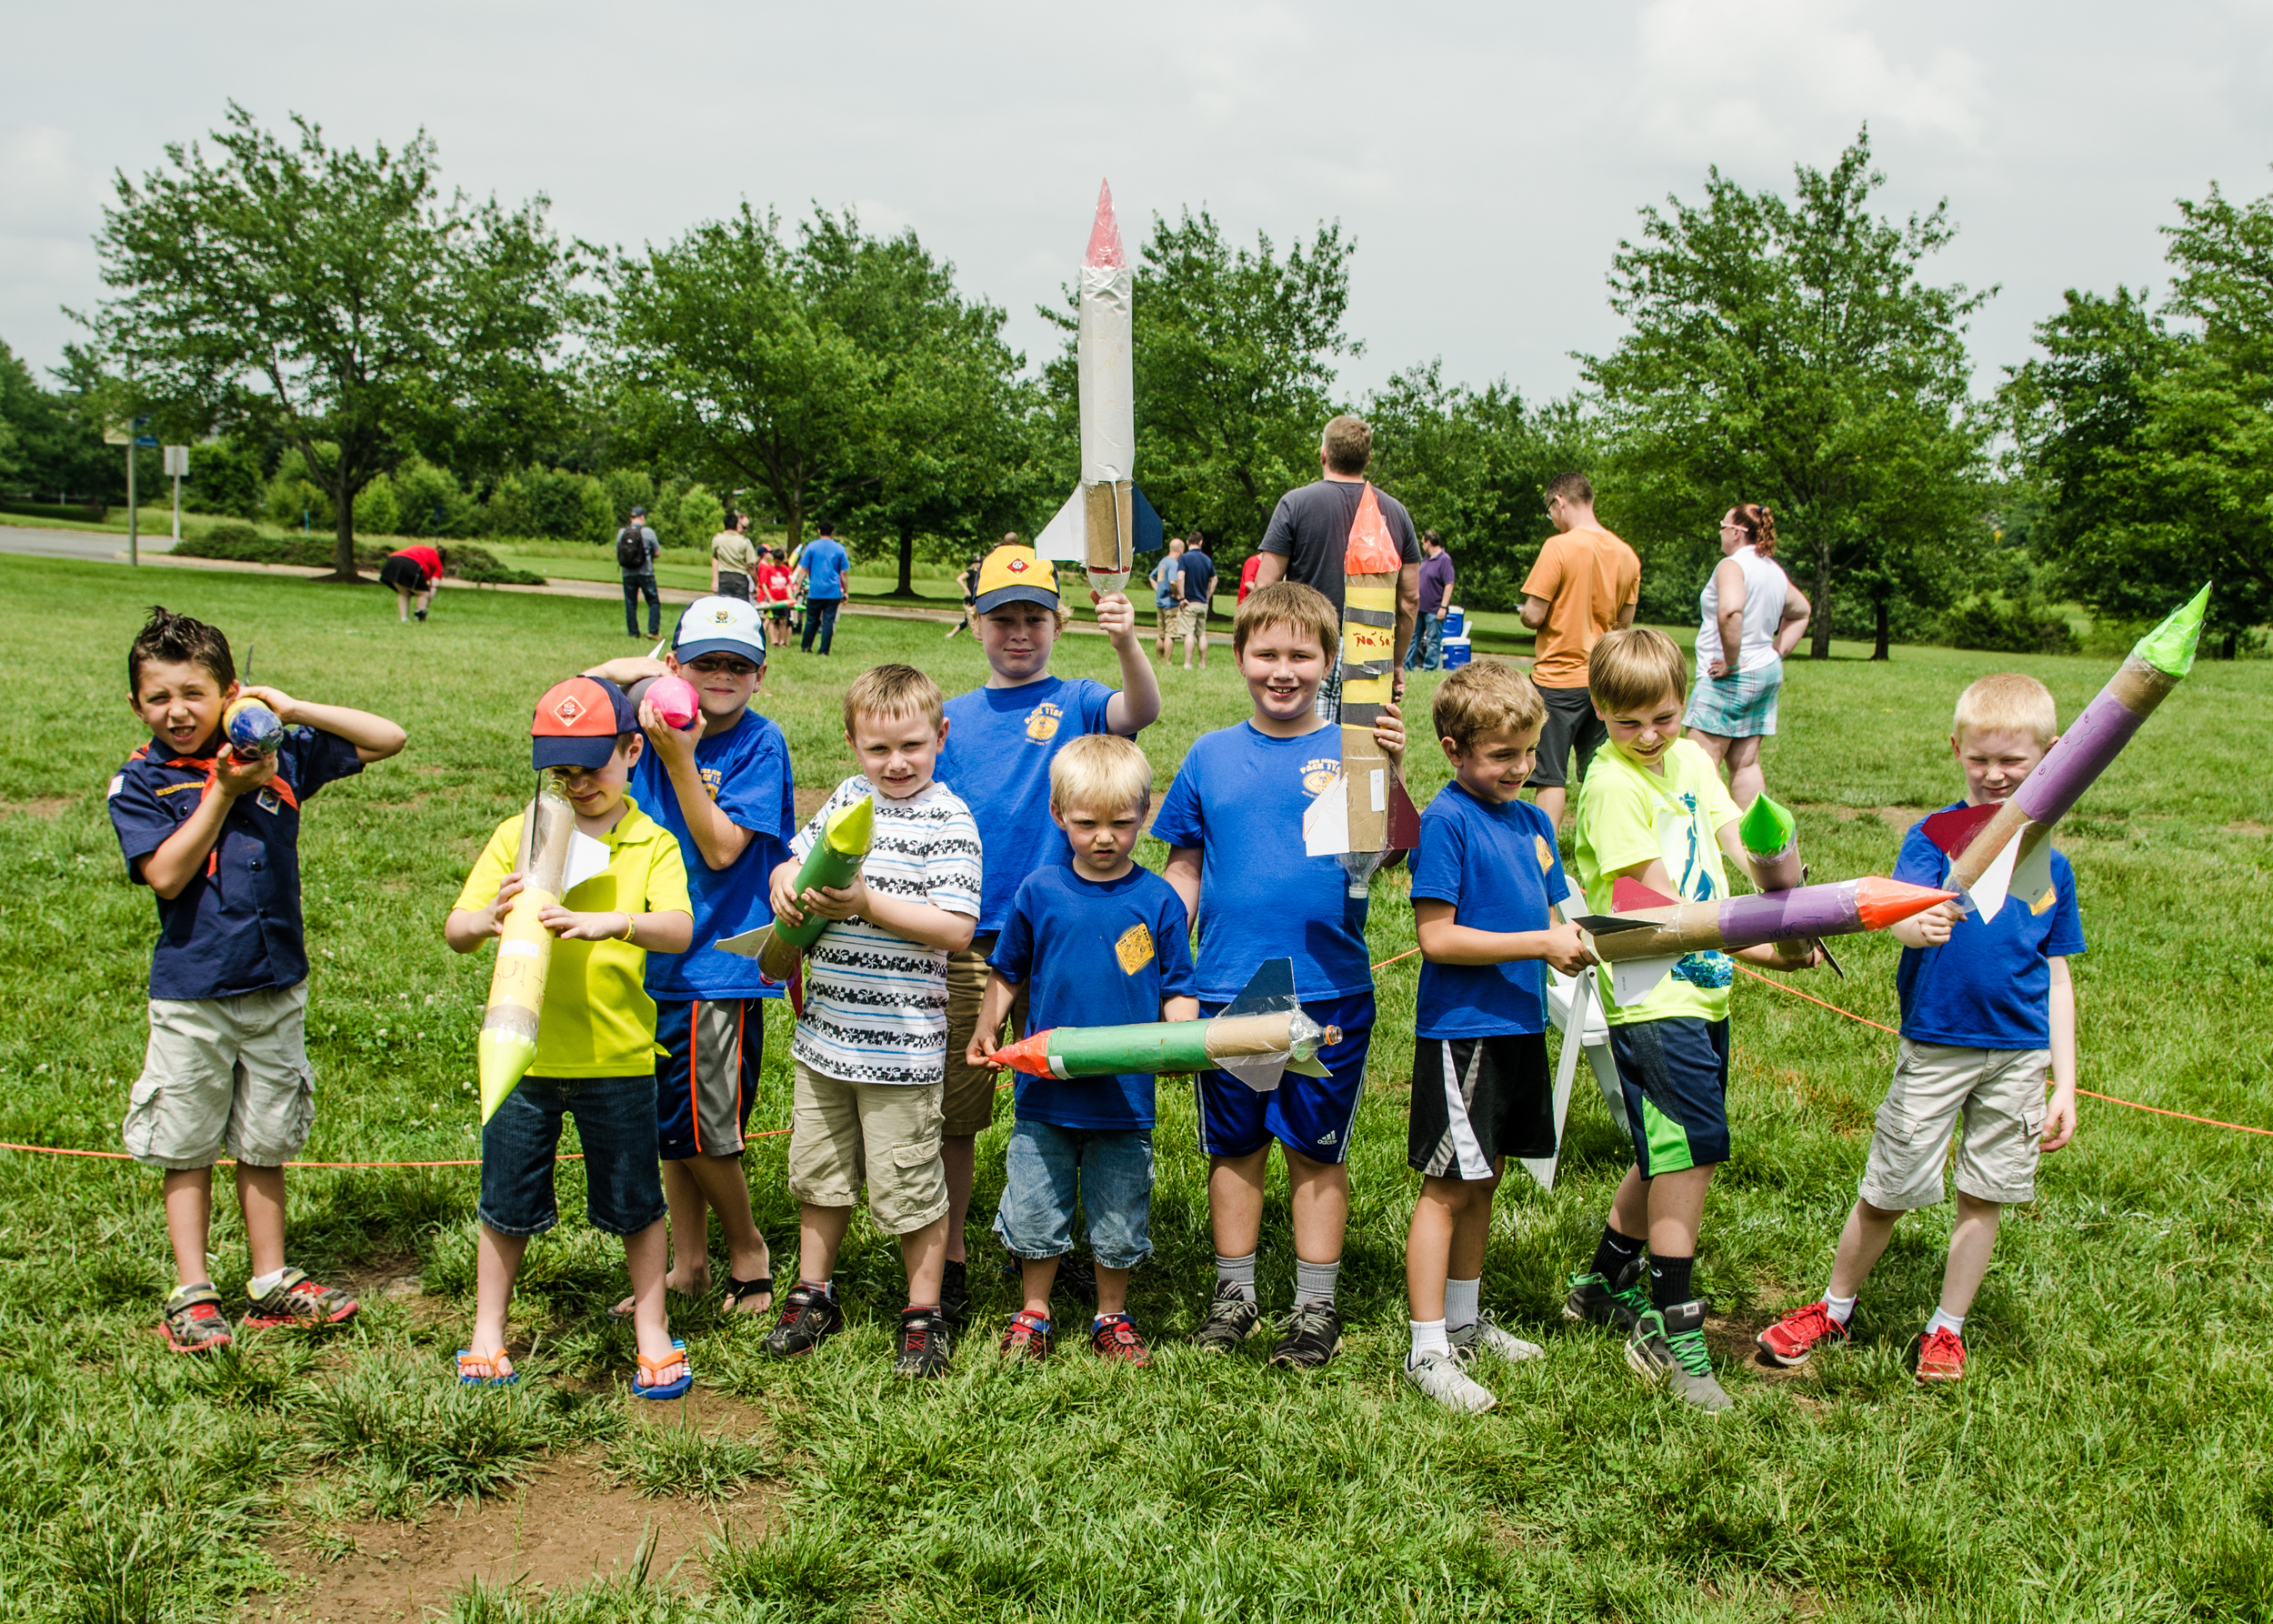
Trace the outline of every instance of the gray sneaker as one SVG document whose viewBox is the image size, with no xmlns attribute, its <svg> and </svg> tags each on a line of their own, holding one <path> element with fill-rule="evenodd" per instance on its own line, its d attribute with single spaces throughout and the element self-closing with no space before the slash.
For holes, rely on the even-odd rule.
<svg viewBox="0 0 2273 1624">
<path fill-rule="evenodd" d="M 1510 1363 L 1543 1358 L 1546 1350 L 1540 1346 L 1515 1337 L 1497 1325 L 1495 1317 L 1487 1310 L 1475 1322 L 1447 1333 L 1447 1339 L 1456 1350 L 1469 1356 L 1483 1353 Z"/>
<path fill-rule="evenodd" d="M 1204 1351 L 1226 1354 L 1261 1329 L 1262 1318 L 1258 1302 L 1241 1296 L 1236 1286 L 1218 1280 L 1207 1317 L 1195 1337 L 1196 1345 Z"/>
<path fill-rule="evenodd" d="M 1403 1366 L 1404 1380 L 1442 1406 L 1457 1413 L 1482 1414 L 1496 1407 L 1496 1397 L 1469 1377 L 1459 1354 L 1431 1352 L 1416 1359 L 1408 1358 Z"/>
<path fill-rule="evenodd" d="M 1733 1402 L 1716 1380 L 1702 1330 L 1707 1305 L 1704 1299 L 1695 1299 L 1660 1310 L 1646 1309 L 1626 1348 L 1626 1360 L 1636 1374 L 1651 1386 L 1664 1386 L 1683 1400 L 1712 1414 L 1727 1409 Z"/>
</svg>

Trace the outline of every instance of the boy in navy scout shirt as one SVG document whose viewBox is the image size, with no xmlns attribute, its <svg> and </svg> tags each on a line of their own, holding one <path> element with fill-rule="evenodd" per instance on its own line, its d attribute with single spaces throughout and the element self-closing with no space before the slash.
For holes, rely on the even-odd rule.
<svg viewBox="0 0 2273 1624">
<path fill-rule="evenodd" d="M 1920 1384 L 1960 1379 L 1965 1372 L 1964 1321 L 1989 1264 L 2004 1204 L 2033 1200 L 2039 1156 L 2062 1149 L 2077 1130 L 2075 997 L 2067 958 L 2085 951 L 2073 871 L 2065 855 L 2050 852 L 2050 887 L 2037 897 L 2011 897 L 1992 920 L 1968 917 L 1950 903 L 1889 927 L 1903 947 L 1897 977 L 1901 1013 L 1899 1058 L 1877 1120 L 1857 1202 L 1840 1237 L 1825 1297 L 1788 1315 L 1757 1338 L 1767 1357 L 1786 1368 L 1805 1363 L 1817 1341 L 1847 1342 L 1857 1298 L 1905 1211 L 1939 1204 L 1953 1137 L 1957 1205 L 1938 1305 L 1926 1326 L 1914 1374 Z M 2054 697 L 2037 678 L 2011 673 L 1981 677 L 1959 696 L 1949 744 L 1967 781 L 1967 797 L 1944 810 L 1988 806 L 2010 797 L 2058 740 Z M 1919 822 L 1907 832 L 1893 877 L 1913 884 L 1941 886 L 1950 865 Z"/>
<path fill-rule="evenodd" d="M 1152 791 L 1151 766 L 1133 741 L 1104 734 L 1074 740 L 1052 764 L 1050 814 L 1069 842 L 1073 861 L 1039 867 L 1020 887 L 992 957 L 990 979 L 966 1060 L 982 1068 L 1017 990 L 1029 987 L 1035 1028 L 1191 1020 L 1197 1014 L 1187 910 L 1165 880 L 1130 860 Z M 1108 1359 L 1146 1366 L 1150 1355 L 1126 1310 L 1129 1271 L 1150 1253 L 1148 1221 L 1154 1175 L 1155 1078 L 1136 1073 L 1067 1079 L 1020 1077 L 996 1233 L 1022 1265 L 1025 1302 L 999 1345 L 1006 1358 L 1045 1358 L 1051 1344 L 1049 1298 L 1060 1258 L 1069 1250 L 1076 1202 L 1086 1215 L 1096 1279 L 1096 1311 L 1088 1334 L 1093 1351 Z"/>
<path fill-rule="evenodd" d="M 766 997 L 782 997 L 785 988 L 766 982 L 753 957 L 715 950 L 715 943 L 767 922 L 769 876 L 788 856 L 786 840 L 795 831 L 794 787 L 786 743 L 776 723 L 749 708 L 769 652 L 758 607 L 736 597 L 699 597 L 681 614 L 666 659 L 620 658 L 587 673 L 626 687 L 668 671 L 694 685 L 699 699 L 699 727 L 674 728 L 644 702 L 637 712 L 648 747 L 633 768 L 628 790 L 634 801 L 676 839 L 685 858 L 694 913 L 693 945 L 685 953 L 649 952 L 644 986 L 656 1005 L 658 1139 L 676 1255 L 665 1284 L 690 1296 L 709 1290 L 708 1213 L 716 1211 L 728 1254 L 728 1276 L 720 1298 L 727 1313 L 764 1313 L 772 1303 L 769 1250 L 755 1222 L 740 1157 L 762 1070 Z M 633 1312 L 628 1298 L 616 1306 L 619 1318 Z"/>
<path fill-rule="evenodd" d="M 1424 960 L 1417 988 L 1407 1162 L 1424 1179 L 1408 1235 L 1407 1270 L 1413 1344 L 1404 1372 L 1409 1383 L 1447 1408 L 1477 1414 L 1493 1408 L 1496 1398 L 1469 1374 L 1471 1357 L 1481 1350 L 1507 1362 L 1540 1357 L 1542 1349 L 1506 1333 L 1478 1308 L 1492 1200 L 1507 1158 L 1552 1158 L 1557 1141 L 1547 1049 L 1542 959 L 1572 975 L 1591 962 L 1576 925 L 1554 923 L 1549 911 L 1568 891 L 1551 818 L 1519 796 L 1534 763 L 1547 709 L 1528 677 L 1500 664 L 1470 664 L 1453 672 L 1433 699 L 1433 725 L 1457 776 L 1423 812 L 1410 890 Z"/>
<path fill-rule="evenodd" d="M 966 1062 L 987 980 L 987 957 L 1022 883 L 1038 867 L 1067 861 L 1065 841 L 1048 821 L 1052 764 L 1059 750 L 1076 738 L 1104 732 L 1132 737 L 1160 714 L 1157 679 L 1136 637 L 1134 607 L 1121 592 L 1096 598 L 1097 623 L 1116 650 L 1123 685 L 1118 692 L 1088 678 L 1056 678 L 1047 669 L 1052 650 L 1066 624 L 1054 566 L 1029 547 L 1006 541 L 981 561 L 976 579 L 976 627 L 990 669 L 985 685 L 946 702 L 947 740 L 938 756 L 935 776 L 964 799 L 976 821 L 986 855 L 980 915 L 970 948 L 951 955 L 943 1156 L 950 1195 L 947 1252 L 940 1312 L 951 1327 L 960 1327 L 968 1298 L 964 1228 L 975 1178 L 975 1140 L 993 1121 L 996 1071 Z M 1023 992 L 1013 1016 L 1024 1020 Z"/>
<path fill-rule="evenodd" d="M 160 924 L 149 980 L 149 1037 L 144 1072 L 133 1090 L 122 1137 L 137 1161 L 164 1169 L 164 1201 L 179 1283 L 164 1306 L 165 1332 L 176 1351 L 212 1351 L 233 1340 L 220 1298 L 207 1276 L 212 1165 L 225 1152 L 234 1157 L 252 1268 L 244 1322 L 248 1327 L 335 1324 L 358 1311 L 354 1298 L 285 1266 L 284 1165 L 304 1147 L 313 1121 L 314 1080 L 304 1046 L 306 975 L 296 843 L 303 802 L 326 784 L 401 751 L 406 737 L 396 724 L 365 712 L 296 701 L 272 687 L 240 688 L 226 639 L 216 627 L 156 607 L 128 651 L 129 702 L 151 734 L 112 780 L 107 802 L 131 880 L 153 888 Z M 241 758 L 225 749 L 223 713 L 242 694 L 265 702 L 286 726 L 275 755 Z"/>
<path fill-rule="evenodd" d="M 1321 1026 L 1339 1027 L 1343 1040 L 1318 1051 L 1327 1078 L 1289 1072 L 1268 1095 L 1218 1069 L 1197 1078 L 1201 1140 L 1211 1159 L 1209 1201 L 1218 1276 L 1209 1313 L 1196 1338 L 1202 1349 L 1227 1352 L 1261 1327 L 1254 1278 L 1270 1143 L 1279 1141 L 1288 1170 L 1297 1263 L 1297 1305 L 1270 1362 L 1288 1368 L 1322 1367 L 1339 1348 L 1341 1322 L 1334 1299 L 1348 1211 L 1348 1139 L 1362 1088 L 1375 1004 L 1366 942 L 1367 898 L 1352 897 L 1338 857 L 1305 856 L 1301 826 L 1307 808 L 1340 774 L 1339 731 L 1312 708 L 1320 685 L 1338 657 L 1339 614 L 1311 586 L 1281 581 L 1253 592 L 1234 622 L 1233 650 L 1255 707 L 1250 720 L 1201 737 L 1189 750 L 1156 817 L 1152 833 L 1172 847 L 1163 876 L 1198 919 L 1197 981 L 1202 1015 L 1213 1016 L 1231 1002 L 1267 959 L 1290 957 L 1303 1010 Z M 1395 707 L 1385 707 L 1374 736 L 1387 753 L 1401 761 L 1405 735 Z"/>
</svg>

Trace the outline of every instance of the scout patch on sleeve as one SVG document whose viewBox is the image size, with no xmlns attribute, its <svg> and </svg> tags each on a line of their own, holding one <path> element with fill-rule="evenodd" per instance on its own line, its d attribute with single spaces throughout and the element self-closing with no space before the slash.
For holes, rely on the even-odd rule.
<svg viewBox="0 0 2273 1624">
<path fill-rule="evenodd" d="M 1555 859 L 1555 851 L 1545 837 L 1535 834 L 1535 848 L 1537 863 L 1543 874 L 1550 870 Z"/>
<path fill-rule="evenodd" d="M 1140 922 L 1132 926 L 1117 938 L 1115 944 L 1116 956 L 1126 975 L 1135 975 L 1153 961 L 1155 955 L 1154 939 L 1146 925 Z"/>
</svg>

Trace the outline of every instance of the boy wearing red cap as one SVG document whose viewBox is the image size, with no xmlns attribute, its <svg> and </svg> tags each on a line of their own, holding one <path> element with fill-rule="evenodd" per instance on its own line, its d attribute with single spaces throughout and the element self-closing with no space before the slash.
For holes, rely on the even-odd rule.
<svg viewBox="0 0 2273 1624">
<path fill-rule="evenodd" d="M 575 1116 L 586 1159 L 588 1217 L 595 1228 L 624 1238 L 638 1352 L 634 1395 L 655 1399 L 679 1397 L 693 1382 L 682 1345 L 670 1338 L 665 1305 L 666 1201 L 659 1171 L 655 1068 L 656 1006 L 642 986 L 646 952 L 685 952 L 693 937 L 692 907 L 680 845 L 625 792 L 644 745 L 636 708 L 614 683 L 583 676 L 555 685 L 538 703 L 532 727 L 534 767 L 555 777 L 575 809 L 577 836 L 605 848 L 606 859 L 539 915 L 555 942 L 534 1065 L 484 1127 L 476 1328 L 471 1347 L 457 1353 L 458 1379 L 467 1385 L 503 1386 L 518 1379 L 504 1344 L 511 1290 L 529 1239 L 557 1223 L 552 1181 L 563 1116 Z M 496 937 L 523 877 L 515 871 L 524 814 L 500 824 L 475 865 L 446 924 L 446 941 L 462 954 Z"/>
</svg>

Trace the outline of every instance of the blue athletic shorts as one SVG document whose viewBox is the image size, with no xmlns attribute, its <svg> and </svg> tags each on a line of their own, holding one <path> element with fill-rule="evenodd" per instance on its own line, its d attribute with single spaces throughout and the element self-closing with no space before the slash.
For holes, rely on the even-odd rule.
<svg viewBox="0 0 2273 1624">
<path fill-rule="evenodd" d="M 1732 1155 L 1726 1106 L 1729 1048 L 1728 1023 L 1692 1018 L 1671 1018 L 1609 1027 L 1610 1043 L 1623 1090 L 1637 1167 L 1643 1178 L 1722 1163 Z"/>
<path fill-rule="evenodd" d="M 1273 1138 L 1314 1161 L 1337 1165 L 1346 1160 L 1355 1116 L 1363 1088 L 1370 1031 L 1375 1017 L 1375 995 L 1368 991 L 1302 1003 L 1303 1011 L 1320 1025 L 1340 1028 L 1342 1041 L 1318 1052 L 1332 1075 L 1323 1079 L 1287 1070 L 1276 1091 L 1259 1094 L 1235 1075 L 1217 1070 L 1198 1074 L 1197 1080 L 1200 1136 L 1203 1149 L 1211 1156 L 1237 1158 L 1260 1149 Z M 1202 1001 L 1202 1018 L 1220 1013 L 1227 1004 Z"/>
<path fill-rule="evenodd" d="M 658 1142 L 662 1160 L 685 1160 L 698 1156 L 740 1156 L 761 1073 L 765 1031 L 765 1003 L 755 997 L 656 1001 L 656 1038 L 666 1052 L 656 1061 Z"/>
</svg>

